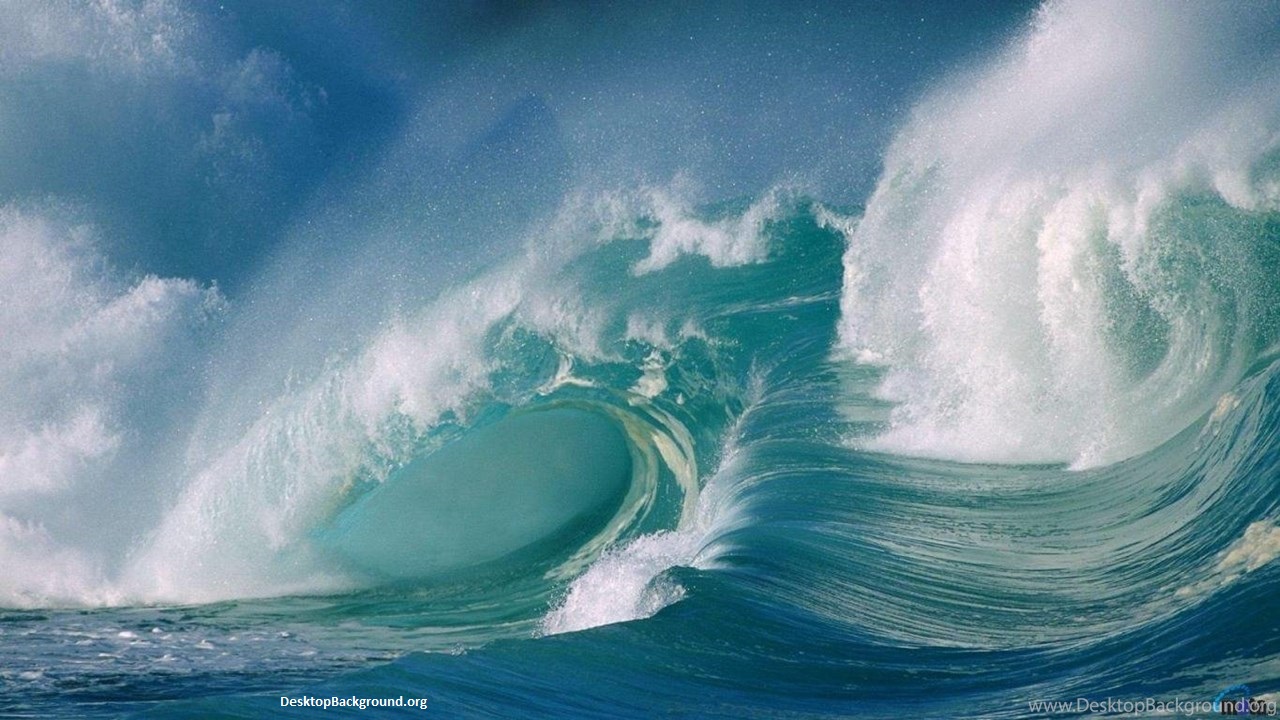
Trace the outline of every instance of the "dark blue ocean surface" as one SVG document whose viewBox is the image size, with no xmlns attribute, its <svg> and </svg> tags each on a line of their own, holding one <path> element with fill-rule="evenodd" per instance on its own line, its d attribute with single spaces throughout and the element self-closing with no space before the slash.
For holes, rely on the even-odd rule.
<svg viewBox="0 0 1280 720">
<path fill-rule="evenodd" d="M 1280 220 L 1280 5 L 1051 2 L 1045 3 L 633 4 L 101 2 L 0 6 L 0 715 L 7 717 L 914 717 L 1219 716 L 1223 702 L 1274 715 L 1280 686 Z"/>
</svg>

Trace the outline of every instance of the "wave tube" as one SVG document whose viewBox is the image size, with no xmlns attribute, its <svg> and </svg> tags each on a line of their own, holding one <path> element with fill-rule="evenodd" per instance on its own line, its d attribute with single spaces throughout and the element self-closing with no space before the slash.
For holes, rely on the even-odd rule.
<svg viewBox="0 0 1280 720">
<path fill-rule="evenodd" d="M 553 550 L 573 543 L 565 537 L 586 537 L 606 524 L 626 496 L 631 476 L 630 452 L 623 434 L 605 417 L 569 407 L 525 412 L 472 432 L 436 452 L 412 462 L 391 474 L 385 482 L 340 513 L 321 541 L 360 572 L 398 581 L 418 580 L 535 553 L 548 544 Z"/>
</svg>

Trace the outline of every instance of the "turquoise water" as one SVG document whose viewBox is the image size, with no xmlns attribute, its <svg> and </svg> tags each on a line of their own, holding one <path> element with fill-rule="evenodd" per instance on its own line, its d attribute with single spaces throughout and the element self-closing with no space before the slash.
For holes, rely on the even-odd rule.
<svg viewBox="0 0 1280 720">
<path fill-rule="evenodd" d="M 1224 690 L 1273 704 L 1280 689 L 1276 556 L 1280 556 L 1280 336 L 1279 15 L 1273 6 L 1058 3 L 990 12 L 980 6 L 537 7 L 349 5 L 200 8 L 166 3 L 0 9 L 0 338 L 0 714 L 18 717 L 257 717 L 289 713 L 392 717 L 423 710 L 282 708 L 281 698 L 428 699 L 428 712 L 451 717 L 1041 717 L 1040 701 L 1068 702 L 1056 715 L 1087 715 L 1077 701 L 1210 702 Z"/>
</svg>

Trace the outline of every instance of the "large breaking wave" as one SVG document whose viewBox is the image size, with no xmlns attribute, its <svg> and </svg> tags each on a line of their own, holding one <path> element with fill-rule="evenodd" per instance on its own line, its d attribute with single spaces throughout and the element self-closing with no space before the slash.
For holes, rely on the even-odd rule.
<svg viewBox="0 0 1280 720">
<path fill-rule="evenodd" d="M 958 6 L 929 10 L 930 29 L 904 10 L 853 6 L 824 15 L 762 5 L 758 19 L 706 9 L 599 9 L 612 23 L 568 16 L 554 8 L 390 9 L 382 20 L 350 4 L 321 19 L 286 8 L 106 2 L 0 8 L 0 608 L 0 687 L 21 696 L 0 709 L 31 714 L 261 714 L 263 694 L 306 685 L 323 694 L 432 694 L 462 715 L 653 716 L 654 709 L 701 716 L 1026 716 L 1025 699 L 1152 693 L 1211 695 L 1234 682 L 1275 692 L 1274 559 L 1280 555 L 1276 346 L 1280 315 L 1280 25 L 1272 5 L 1054 2 L 983 25 Z M 919 73 L 963 57 L 969 64 L 914 85 L 906 68 L 875 66 L 909 47 Z M 851 110 L 902 102 L 909 114 L 840 122 Z M 967 33 L 945 32 L 954 11 Z"/>
<path fill-rule="evenodd" d="M 996 62 L 936 91 L 922 103 L 887 152 L 885 172 L 854 234 L 845 261 L 842 342 L 856 357 L 892 367 L 881 392 L 899 403 L 893 428 L 874 444 L 888 450 L 977 461 L 1067 461 L 1079 466 L 1098 466 L 1153 448 L 1213 406 L 1276 340 L 1274 216 L 1279 200 L 1276 170 L 1280 123 L 1273 100 L 1280 89 L 1280 67 L 1273 53 L 1260 52 L 1251 39 L 1274 30 L 1271 8 L 1206 5 L 1164 13 L 1140 4 L 1053 3 L 1042 8 L 1025 37 Z"/>
</svg>

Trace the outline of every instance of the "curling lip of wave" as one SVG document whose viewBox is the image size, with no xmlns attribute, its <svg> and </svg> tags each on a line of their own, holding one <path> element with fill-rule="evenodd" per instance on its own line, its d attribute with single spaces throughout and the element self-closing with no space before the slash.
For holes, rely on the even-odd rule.
<svg viewBox="0 0 1280 720">
<path fill-rule="evenodd" d="M 12 604 L 118 604 L 126 602 L 203 602 L 242 597 L 338 592 L 357 588 L 366 582 L 310 539 L 355 484 L 384 481 L 391 469 L 405 463 L 418 440 L 442 422 L 463 423 L 493 397 L 492 378 L 512 361 L 490 356 L 493 333 L 518 327 L 549 339 L 565 356 L 593 362 L 617 360 L 605 347 L 606 319 L 597 311 L 586 311 L 576 280 L 554 280 L 585 253 L 603 251 L 616 238 L 638 238 L 650 247 L 648 259 L 632 264 L 634 274 L 656 274 L 685 254 L 705 257 L 715 268 L 757 262 L 766 256 L 765 225 L 782 207 L 775 192 L 737 214 L 709 221 L 695 215 L 679 184 L 634 192 L 571 196 L 558 215 L 529 240 L 528 250 L 469 283 L 445 293 L 419 312 L 393 320 L 354 359 L 329 362 L 310 383 L 293 378 L 278 397 L 260 407 L 239 433 L 212 441 L 199 433 L 204 417 L 230 410 L 213 397 L 194 416 L 196 430 L 180 468 L 166 464 L 157 474 L 135 473 L 136 488 L 119 487 L 121 499 L 133 492 L 175 496 L 168 507 L 134 515 L 130 537 L 116 545 L 69 536 L 41 523 L 42 508 L 27 506 L 24 519 L 7 518 L 13 548 L 38 541 L 44 556 L 63 558 L 30 578 L 15 572 L 5 597 Z M 147 308 L 161 326 L 154 331 L 138 324 L 138 334 L 110 364 L 150 366 L 162 337 L 202 331 L 205 313 L 228 311 L 222 296 L 187 281 L 148 278 L 99 316 L 118 316 L 120 302 Z M 42 430 L 42 439 L 81 454 L 108 453 L 127 438 L 127 427 L 110 428 L 113 405 L 68 408 L 65 422 Z M 686 321 L 673 339 L 661 323 L 627 314 L 622 336 L 661 342 L 645 362 L 633 392 L 646 402 L 667 391 L 661 354 L 700 332 Z M 689 439 L 661 439 L 651 462 L 670 465 L 690 504 L 698 495 L 687 460 Z M 561 386 L 593 384 L 535 376 L 508 401 L 520 403 Z M 102 389 L 114 393 L 148 375 L 105 376 Z M 7 465 L 22 464 L 24 478 L 36 478 L 29 453 L 3 456 Z M 40 307 L 57 313 L 60 295 L 30 293 Z M 14 273 L 29 275 L 29 261 L 10 252 L 5 257 Z M 69 476 L 48 480 L 76 493 L 88 479 Z M 86 282 L 87 271 L 70 269 L 65 276 L 71 285 Z M 174 477 L 182 483 L 161 491 L 147 483 Z M 64 363 L 67 344 L 60 340 L 50 362 Z M 15 565 L 34 567 L 34 561 L 12 548 Z M 674 429 L 629 429 L 630 433 L 669 435 Z M 99 356 L 117 345 L 98 341 Z M 91 284 L 69 293 L 99 293 Z M 19 237 L 44 237 L 22 229 Z M 84 464 L 73 458 L 57 467 Z"/>
</svg>

